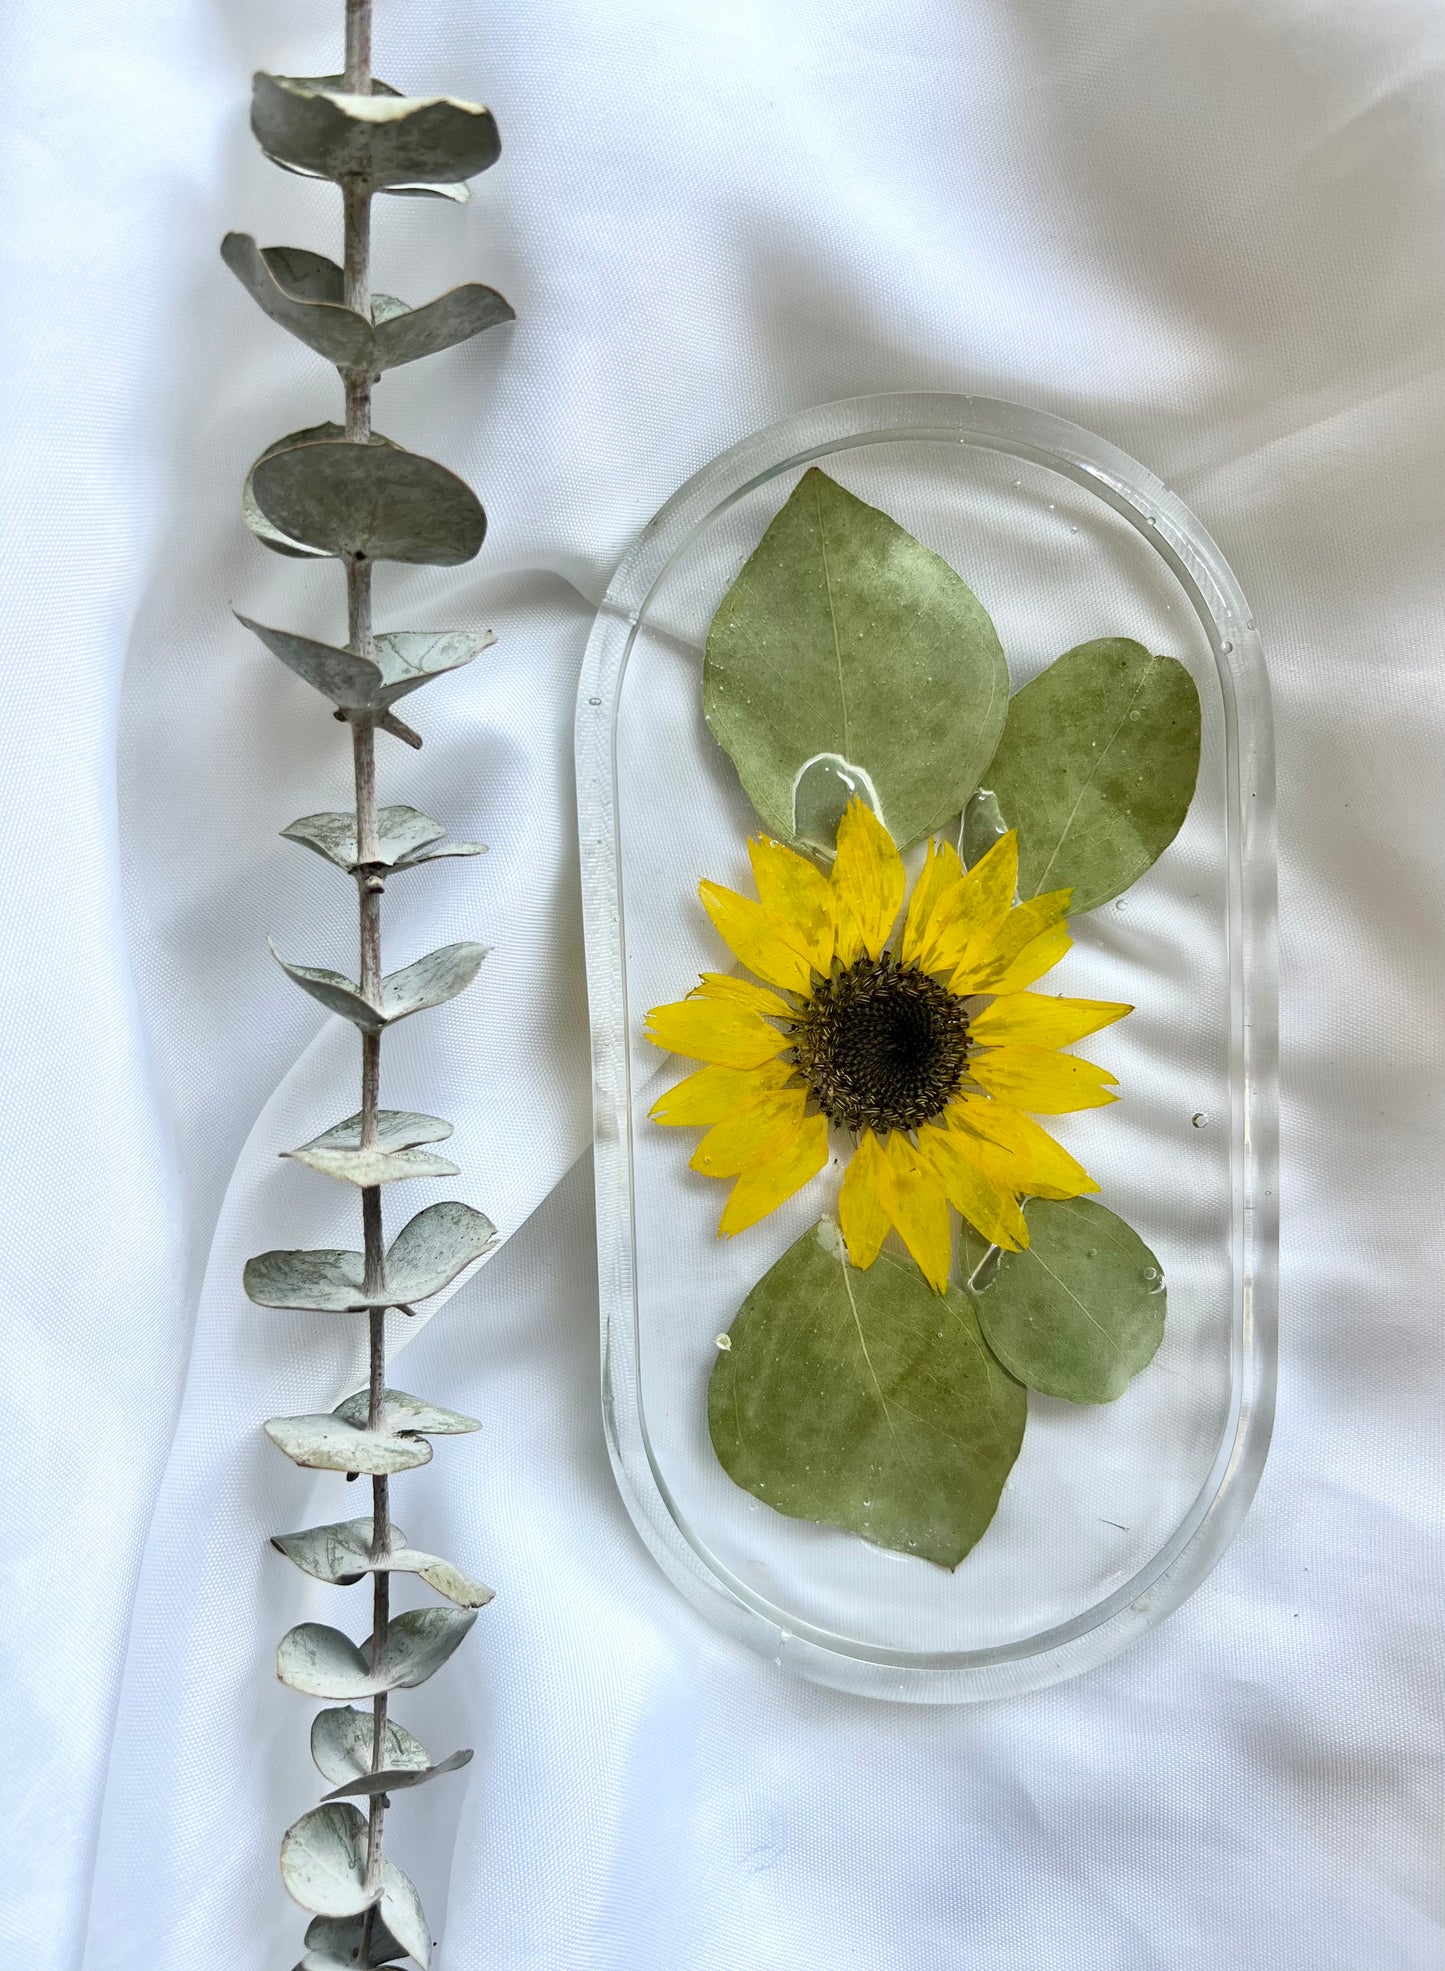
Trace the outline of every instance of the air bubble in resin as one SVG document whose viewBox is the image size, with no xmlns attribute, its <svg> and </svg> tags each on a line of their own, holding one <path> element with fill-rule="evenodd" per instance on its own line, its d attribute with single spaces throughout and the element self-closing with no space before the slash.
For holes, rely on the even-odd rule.
<svg viewBox="0 0 1445 1971">
<path fill-rule="evenodd" d="M 881 819 L 878 796 L 868 773 L 837 754 L 826 753 L 815 756 L 800 769 L 793 787 L 793 834 L 807 843 L 831 854 L 835 849 L 837 828 L 850 799 L 856 796 Z"/>
</svg>

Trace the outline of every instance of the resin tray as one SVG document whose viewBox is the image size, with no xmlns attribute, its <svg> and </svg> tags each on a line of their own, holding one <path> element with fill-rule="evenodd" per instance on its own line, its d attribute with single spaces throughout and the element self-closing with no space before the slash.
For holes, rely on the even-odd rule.
<svg viewBox="0 0 1445 1971">
<path fill-rule="evenodd" d="M 578 695 L 577 754 L 581 864 L 593 1041 L 603 1407 L 617 1483 L 644 1538 L 677 1587 L 716 1625 L 808 1677 L 860 1692 L 930 1701 L 996 1698 L 1045 1685 L 1101 1662 L 1169 1612 L 1200 1583 L 1236 1529 L 1260 1475 L 1270 1434 L 1275 1362 L 1275 963 L 1272 752 L 1266 677 L 1250 611 L 1218 551 L 1190 512 L 1139 464 L 1064 420 L 1002 403 L 940 395 L 886 395 L 833 404 L 797 415 L 728 450 L 668 500 L 621 563 L 595 620 Z M 814 462 L 944 556 L 978 594 L 1000 631 L 1015 690 L 1062 651 L 1098 635 L 1128 635 L 1187 664 L 1203 700 L 1203 750 L 1198 789 L 1182 833 L 1149 873 L 1116 902 L 1072 921 L 1076 947 L 1049 978 L 1048 990 L 1134 1003 L 1138 1010 L 1097 1048 L 1122 1085 L 1117 1105 L 1048 1121 L 1162 1261 L 1170 1299 L 1161 1352 L 1117 1402 L 1088 1408 L 1031 1395 L 1025 1444 L 989 1531 L 954 1573 L 773 1512 L 727 1479 L 706 1435 L 706 1386 L 717 1342 L 752 1285 L 835 1197 L 836 1167 L 738 1239 L 717 1240 L 720 1186 L 690 1171 L 680 1135 L 647 1122 L 649 1104 L 688 1067 L 642 1039 L 646 1010 L 684 994 L 698 971 L 730 963 L 696 900 L 701 875 L 746 889 L 746 837 L 760 825 L 701 713 L 705 630 L 718 603 L 804 467 Z"/>
</svg>

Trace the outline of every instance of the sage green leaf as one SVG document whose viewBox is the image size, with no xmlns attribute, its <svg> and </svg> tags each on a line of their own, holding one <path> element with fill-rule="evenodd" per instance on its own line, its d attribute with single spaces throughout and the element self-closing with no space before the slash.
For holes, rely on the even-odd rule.
<svg viewBox="0 0 1445 1971">
<path fill-rule="evenodd" d="M 1016 695 L 987 779 L 1005 823 L 1019 830 L 1021 899 L 1066 887 L 1073 888 L 1072 913 L 1086 912 L 1122 892 L 1147 870 L 1176 836 L 1190 806 L 1199 768 L 1201 716 L 1197 690 L 1185 666 L 1126 638 L 1105 638 L 1083 644 L 1063 655 Z"/>
<path fill-rule="evenodd" d="M 384 1862 L 382 1872 L 382 1891 L 378 1908 L 387 1926 L 415 1962 L 425 1971 L 431 1962 L 431 1937 L 419 1895 L 412 1881 L 392 1863 Z"/>
<path fill-rule="evenodd" d="M 388 1388 L 383 1394 L 381 1425 L 375 1433 L 367 1429 L 370 1404 L 368 1389 L 358 1391 L 329 1413 L 269 1419 L 264 1427 L 269 1438 L 294 1462 L 306 1468 L 367 1475 L 384 1475 L 425 1465 L 434 1455 L 425 1434 L 448 1435 L 472 1433 L 482 1427 L 477 1419 L 428 1403 L 406 1392 Z"/>
<path fill-rule="evenodd" d="M 1007 710 L 1008 674 L 1002 647 L 984 608 L 953 569 L 886 516 L 811 467 L 803 476 L 720 605 L 707 635 L 703 705 L 710 729 L 737 766 L 744 788 L 769 831 L 782 840 L 796 839 L 795 785 L 814 759 L 826 755 L 876 790 L 876 811 L 902 847 L 959 814 L 994 752 Z"/>
<path fill-rule="evenodd" d="M 376 1120 L 376 1139 L 378 1148 L 388 1151 L 398 1150 L 447 1139 L 453 1132 L 453 1125 L 445 1119 L 415 1112 L 379 1109 Z M 362 1117 L 359 1112 L 317 1135 L 305 1148 L 357 1149 L 360 1145 Z"/>
<path fill-rule="evenodd" d="M 247 1260 L 243 1275 L 244 1292 L 258 1305 L 318 1312 L 353 1312 L 412 1304 L 436 1294 L 497 1243 L 496 1229 L 483 1213 L 457 1201 L 442 1201 L 419 1212 L 402 1229 L 386 1253 L 383 1281 L 376 1288 L 366 1288 L 363 1254 L 335 1249 L 269 1251 Z"/>
<path fill-rule="evenodd" d="M 1166 1298 L 1159 1261 L 1125 1222 L 1096 1201 L 1080 1198 L 1064 1201 L 1031 1199 L 1025 1208 L 1031 1243 L 1020 1253 L 1000 1253 L 995 1270 L 980 1277 L 973 1290 L 979 1321 L 991 1348 L 1012 1374 L 1040 1393 L 1079 1403 L 1101 1403 L 1117 1398 L 1157 1352 L 1164 1330 Z"/>
<path fill-rule="evenodd" d="M 347 1019 L 364 1031 L 379 1032 L 401 1019 L 444 1003 L 469 986 L 486 954 L 486 946 L 465 942 L 438 949 L 383 979 L 380 1006 L 365 997 L 356 982 L 330 969 L 294 965 L 283 959 L 272 944 L 269 948 L 287 976 L 330 1011 Z"/>
<path fill-rule="evenodd" d="M 363 1912 L 373 1899 L 365 1887 L 366 1821 L 358 1810 L 343 1803 L 324 1805 L 302 1816 L 284 1835 L 281 1850 L 281 1875 L 286 1890 L 301 1907 L 317 1915 L 339 1917 Z"/>
<path fill-rule="evenodd" d="M 306 1145 L 294 1150 L 285 1150 L 278 1154 L 304 1164 L 322 1174 L 364 1189 L 401 1180 L 449 1177 L 459 1174 L 459 1166 L 420 1148 L 385 1150 L 379 1147 L 344 1149 L 326 1146 Z"/>
<path fill-rule="evenodd" d="M 254 135 L 268 156 L 298 172 L 377 189 L 464 181 L 487 169 L 500 155 L 500 139 L 489 109 L 449 97 L 407 98 L 375 85 L 369 96 L 345 93 L 336 77 L 290 78 L 259 73 L 254 77 L 251 122 Z"/>
<path fill-rule="evenodd" d="M 709 1384 L 708 1421 L 717 1456 L 734 1481 L 783 1514 L 852 1530 L 876 1544 L 956 1568 L 986 1530 L 1022 1442 L 1026 1409 L 1025 1391 L 989 1353 L 968 1296 L 955 1288 L 936 1296 L 913 1265 L 883 1253 L 866 1272 L 850 1266 L 838 1226 L 825 1219 L 792 1246 L 749 1294 L 730 1330 L 730 1347 L 719 1351 Z"/>
<path fill-rule="evenodd" d="M 250 235 L 230 231 L 221 243 L 222 259 L 262 309 L 275 322 L 339 368 L 369 369 L 375 341 L 373 327 L 362 315 L 344 305 L 339 292 L 321 297 L 314 292 L 320 284 L 313 269 L 308 268 L 304 286 L 293 287 L 287 279 L 288 262 L 280 257 L 277 249 L 262 249 Z"/>
<path fill-rule="evenodd" d="M 318 1770 L 334 1787 L 363 1776 L 371 1770 L 374 1724 L 372 1714 L 347 1707 L 320 1711 L 312 1723 L 309 1746 Z M 396 1722 L 388 1718 L 383 1739 L 384 1764 L 390 1769 L 427 1770 L 430 1766 L 429 1755 L 419 1741 Z"/>
<path fill-rule="evenodd" d="M 324 1624 L 299 1624 L 284 1635 L 277 1649 L 277 1676 L 282 1683 L 306 1696 L 352 1701 L 395 1689 L 415 1687 L 429 1679 L 460 1645 L 476 1619 L 475 1612 L 432 1607 L 404 1612 L 388 1623 L 383 1661 L 379 1670 L 372 1670 L 370 1639 L 360 1648 L 341 1632 Z M 316 1913 L 345 1914 L 345 1909 L 320 1910 Z"/>
<path fill-rule="evenodd" d="M 276 658 L 342 709 L 362 711 L 382 710 L 433 679 L 465 666 L 497 640 L 492 632 L 405 632 L 381 634 L 374 639 L 374 660 L 296 633 L 269 628 L 235 611 L 238 619 Z"/>
<path fill-rule="evenodd" d="M 350 1797 L 363 1797 L 409 1789 L 429 1782 L 435 1778 L 459 1770 L 472 1761 L 474 1755 L 472 1749 L 461 1749 L 423 1770 L 404 1769 L 396 1770 L 383 1768 L 363 1775 L 337 1786 L 324 1798 L 328 1800 Z"/>
<path fill-rule="evenodd" d="M 355 443 L 342 438 L 298 444 L 263 455 L 250 470 L 249 495 L 274 534 L 315 554 L 449 566 L 472 560 L 482 544 L 487 521 L 480 503 L 464 481 L 434 461 L 391 444 Z"/>
<path fill-rule="evenodd" d="M 292 538 L 271 523 L 257 503 L 254 491 L 254 480 L 257 469 L 274 456 L 299 446 L 345 441 L 345 427 L 331 422 L 289 433 L 274 442 L 252 463 L 242 490 L 242 512 L 248 526 L 259 541 L 276 552 L 296 558 L 329 558 L 327 550 L 311 546 Z M 391 441 L 374 432 L 367 443 L 396 450 Z"/>
<path fill-rule="evenodd" d="M 402 308 L 377 323 L 373 338 L 372 369 L 379 371 L 394 368 L 441 351 L 515 319 L 515 311 L 499 292 L 480 283 L 466 283 L 453 288 L 430 302 L 413 308 Z"/>
<path fill-rule="evenodd" d="M 392 1524 L 390 1551 L 383 1556 L 371 1556 L 372 1520 L 365 1518 L 311 1528 L 297 1533 L 272 1537 L 271 1544 L 314 1578 L 333 1585 L 352 1585 L 374 1572 L 413 1573 L 457 1606 L 480 1609 L 494 1598 L 493 1590 L 442 1558 L 411 1547 L 400 1528 Z"/>
<path fill-rule="evenodd" d="M 316 1917 L 308 1927 L 304 1938 L 309 1951 L 300 1971 L 354 1971 L 361 1962 L 361 1945 L 365 1914 L 340 1918 Z M 373 1971 L 407 1954 L 404 1948 L 389 1932 L 379 1915 L 373 1919 L 371 1945 L 367 1971 Z"/>
<path fill-rule="evenodd" d="M 382 807 L 377 814 L 377 866 L 394 870 L 411 868 L 440 857 L 477 855 L 485 852 L 484 845 L 467 842 L 446 842 L 443 826 L 408 805 Z M 308 847 L 350 875 L 358 869 L 355 812 L 325 812 L 302 817 L 281 831 L 283 837 Z"/>
</svg>

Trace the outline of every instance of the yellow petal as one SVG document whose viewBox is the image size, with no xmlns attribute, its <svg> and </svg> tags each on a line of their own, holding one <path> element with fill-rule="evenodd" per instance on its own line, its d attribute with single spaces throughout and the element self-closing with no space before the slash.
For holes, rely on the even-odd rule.
<svg viewBox="0 0 1445 1971">
<path fill-rule="evenodd" d="M 958 1148 L 992 1181 L 1015 1193 L 1063 1200 L 1098 1190 L 1100 1186 L 1079 1163 L 1032 1118 L 1016 1110 L 979 1096 L 962 1096 L 945 1110 L 944 1122 L 959 1138 Z"/>
<path fill-rule="evenodd" d="M 1118 1099 L 1110 1090 L 1118 1084 L 1115 1076 L 1092 1063 L 1070 1055 L 1019 1048 L 1000 1048 L 969 1058 L 969 1073 L 995 1100 L 1035 1114 L 1057 1114 L 1104 1105 Z"/>
<path fill-rule="evenodd" d="M 951 990 L 964 995 L 976 992 L 1015 992 L 1041 975 L 1069 949 L 1071 940 L 1064 920 L 1072 892 L 1066 889 L 1030 900 L 987 924 L 970 939 L 949 982 Z"/>
<path fill-rule="evenodd" d="M 863 937 L 858 924 L 847 904 L 839 896 L 835 901 L 836 913 L 835 936 L 835 957 L 839 965 L 846 968 L 854 963 L 862 954 L 864 947 Z"/>
<path fill-rule="evenodd" d="M 676 1084 L 656 1101 L 649 1112 L 651 1119 L 666 1126 L 710 1125 L 724 1119 L 765 1093 L 785 1085 L 794 1071 L 788 1063 L 774 1060 L 752 1070 L 718 1066 L 703 1067 Z"/>
<path fill-rule="evenodd" d="M 1027 1227 L 1015 1195 L 985 1174 L 963 1150 L 950 1131 L 924 1124 L 918 1131 L 919 1153 L 932 1169 L 954 1207 L 989 1243 L 1011 1251 L 1021 1250 L 1029 1244 Z"/>
<path fill-rule="evenodd" d="M 783 939 L 807 958 L 813 969 L 826 975 L 832 963 L 835 939 L 835 896 L 829 881 L 816 866 L 800 854 L 771 839 L 760 837 L 748 841 L 749 856 L 761 905 Z"/>
<path fill-rule="evenodd" d="M 989 1006 L 969 1020 L 971 1037 L 989 1046 L 1015 1045 L 1033 1048 L 1066 1047 L 1134 1011 L 1130 1005 L 1022 992 L 1014 992 L 995 998 Z"/>
<path fill-rule="evenodd" d="M 891 1181 L 886 1186 L 884 1200 L 888 1214 L 918 1266 L 936 1293 L 947 1290 L 952 1258 L 952 1235 L 946 1190 L 938 1172 L 916 1152 L 903 1134 L 892 1132 L 883 1146 Z"/>
<path fill-rule="evenodd" d="M 732 974 L 706 972 L 701 975 L 701 983 L 695 990 L 695 996 L 748 1006 L 767 1017 L 792 1020 L 796 1017 L 796 1008 L 767 988 Z"/>
<path fill-rule="evenodd" d="M 806 1118 L 796 1136 L 780 1154 L 751 1166 L 737 1178 L 722 1214 L 718 1230 L 721 1236 L 732 1236 L 769 1214 L 824 1168 L 829 1155 L 826 1118 L 820 1114 Z"/>
<path fill-rule="evenodd" d="M 923 934 L 922 968 L 932 973 L 956 968 L 974 937 L 1012 908 L 1017 887 L 1018 840 L 1016 831 L 1009 831 L 991 846 L 984 856 L 938 898 Z"/>
<path fill-rule="evenodd" d="M 884 826 L 857 796 L 850 799 L 837 831 L 837 851 L 832 878 L 836 894 L 852 919 L 864 949 L 874 959 L 881 954 L 897 917 L 907 883 L 901 856 Z"/>
<path fill-rule="evenodd" d="M 889 1219 L 881 1194 L 886 1168 L 881 1147 L 873 1133 L 865 1130 L 845 1171 L 839 1195 L 839 1220 L 852 1265 L 864 1270 L 874 1264 L 889 1226 Z"/>
<path fill-rule="evenodd" d="M 910 899 L 903 938 L 901 955 L 906 963 L 916 962 L 923 948 L 925 932 L 937 901 L 951 886 L 961 880 L 963 873 L 960 858 L 951 844 L 930 839 L 923 868 L 916 882 Z"/>
<path fill-rule="evenodd" d="M 650 1010 L 645 1037 L 660 1048 L 705 1062 L 733 1068 L 757 1068 L 781 1054 L 790 1044 L 789 1039 L 749 1008 L 702 998 L 694 998 Z"/>
<path fill-rule="evenodd" d="M 718 933 L 743 965 L 771 984 L 802 993 L 811 989 L 811 971 L 807 959 L 785 942 L 759 903 L 705 879 L 699 885 L 699 895 Z"/>
<path fill-rule="evenodd" d="M 734 1176 L 752 1165 L 783 1153 L 801 1128 L 808 1091 L 802 1086 L 765 1093 L 741 1111 L 715 1124 L 702 1138 L 690 1160 L 690 1167 L 703 1174 L 721 1177 Z"/>
</svg>

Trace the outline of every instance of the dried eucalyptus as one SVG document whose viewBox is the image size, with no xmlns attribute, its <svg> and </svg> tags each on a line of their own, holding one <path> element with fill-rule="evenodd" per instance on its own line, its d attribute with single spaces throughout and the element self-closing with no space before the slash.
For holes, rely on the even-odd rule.
<svg viewBox="0 0 1445 1971">
<path fill-rule="evenodd" d="M 360 1031 L 360 1110 L 285 1154 L 359 1191 L 362 1250 L 270 1251 L 247 1262 L 244 1290 L 260 1306 L 366 1316 L 369 1340 L 369 1384 L 330 1413 L 270 1419 L 270 1440 L 299 1466 L 372 1479 L 371 1515 L 275 1537 L 273 1545 L 309 1576 L 332 1585 L 371 1584 L 372 1636 L 360 1646 L 331 1626 L 303 1622 L 282 1639 L 276 1661 L 281 1682 L 306 1696 L 332 1702 L 314 1721 L 310 1749 L 330 1792 L 285 1834 L 280 1855 L 284 1886 L 311 1915 L 303 1971 L 430 1959 L 431 1935 L 414 1885 L 382 1852 L 389 1796 L 465 1765 L 469 1750 L 435 1761 L 389 1714 L 389 1693 L 425 1682 L 462 1642 L 491 1590 L 446 1559 L 413 1548 L 390 1516 L 389 1477 L 431 1460 L 430 1437 L 476 1430 L 476 1421 L 387 1386 L 385 1315 L 437 1295 L 496 1243 L 491 1222 L 464 1202 L 435 1203 L 410 1219 L 388 1246 L 383 1239 L 382 1184 L 457 1173 L 432 1147 L 452 1133 L 444 1119 L 380 1107 L 381 1036 L 396 1021 L 449 1000 L 471 983 L 485 954 L 477 943 L 451 944 L 388 974 L 382 967 L 381 903 L 389 874 L 444 857 L 477 854 L 478 844 L 446 842 L 443 826 L 407 805 L 377 807 L 376 732 L 422 744 L 393 709 L 402 697 L 469 662 L 492 643 L 490 632 L 374 632 L 371 569 L 378 559 L 452 566 L 477 554 L 487 522 L 474 493 L 450 471 L 372 431 L 372 387 L 383 371 L 456 344 L 513 316 L 493 289 L 470 282 L 417 309 L 371 289 L 371 200 L 379 192 L 466 198 L 465 181 L 497 161 L 500 140 L 489 110 L 451 97 L 406 97 L 371 76 L 371 0 L 347 0 L 345 73 L 317 78 L 255 77 L 251 123 L 264 152 L 284 169 L 340 186 L 344 229 L 343 261 L 230 233 L 221 246 L 224 260 L 269 317 L 338 368 L 345 419 L 293 433 L 267 448 L 249 471 L 242 500 L 247 522 L 262 544 L 283 555 L 337 559 L 345 572 L 349 634 L 344 648 L 240 618 L 266 649 L 327 699 L 352 732 L 355 812 L 307 814 L 282 832 L 355 880 L 359 903 L 359 975 L 277 959 L 295 984 Z M 412 1573 L 451 1605 L 390 1614 L 391 1574 Z"/>
</svg>

